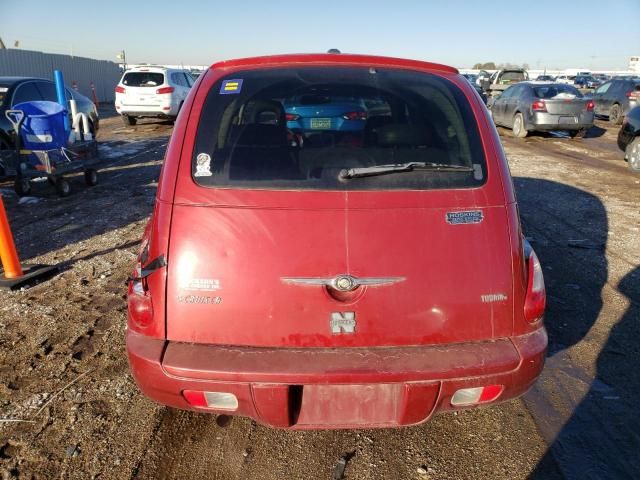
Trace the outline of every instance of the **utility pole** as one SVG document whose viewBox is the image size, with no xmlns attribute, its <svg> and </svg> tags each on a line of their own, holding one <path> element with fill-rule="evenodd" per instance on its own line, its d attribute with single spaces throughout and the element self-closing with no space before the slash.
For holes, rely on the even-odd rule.
<svg viewBox="0 0 640 480">
<path fill-rule="evenodd" d="M 123 66 L 123 71 L 126 71 L 126 56 L 125 51 L 124 49 L 120 51 L 116 57 L 117 58 L 122 60 Z"/>
</svg>

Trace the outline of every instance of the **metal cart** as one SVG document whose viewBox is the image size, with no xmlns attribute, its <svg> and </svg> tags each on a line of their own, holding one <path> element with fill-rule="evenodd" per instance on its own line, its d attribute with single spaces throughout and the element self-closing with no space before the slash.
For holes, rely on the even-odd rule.
<svg viewBox="0 0 640 480">
<path fill-rule="evenodd" d="M 5 151 L 2 158 L 6 176 L 15 175 L 15 191 L 20 196 L 30 195 L 31 189 L 31 179 L 46 177 L 51 185 L 55 187 L 58 194 L 63 197 L 71 194 L 71 187 L 69 181 L 63 176 L 83 170 L 85 182 L 89 187 L 98 184 L 98 179 L 96 166 L 99 161 L 97 142 L 93 139 L 84 141 L 79 141 L 69 146 L 60 143 L 53 148 L 43 149 L 23 148 L 23 125 L 28 116 L 21 110 L 14 109 L 5 111 L 6 116 L 12 124 L 15 132 L 15 151 Z"/>
</svg>

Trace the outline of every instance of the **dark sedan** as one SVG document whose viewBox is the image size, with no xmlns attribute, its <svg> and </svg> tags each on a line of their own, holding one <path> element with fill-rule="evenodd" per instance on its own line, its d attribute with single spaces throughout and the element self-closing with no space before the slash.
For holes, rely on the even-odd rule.
<svg viewBox="0 0 640 480">
<path fill-rule="evenodd" d="M 633 97 L 633 92 L 640 90 L 640 78 L 634 77 L 628 78 L 616 78 L 606 82 L 595 90 L 592 97 L 595 107 L 595 115 L 609 118 L 610 123 L 617 125 L 621 124 L 626 114 L 633 106 L 630 101 Z"/>
<path fill-rule="evenodd" d="M 5 111 L 17 104 L 29 101 L 57 101 L 55 85 L 53 81 L 45 79 L 26 77 L 0 77 L 0 150 L 7 150 L 15 148 L 15 133 L 12 125 L 5 115 Z M 86 97 L 71 89 L 66 88 L 67 98 L 76 100 L 78 112 L 86 113 L 89 119 L 91 132 L 95 135 L 99 126 L 99 116 L 95 105 Z M 4 168 L 0 157 L 0 176 L 4 175 Z"/>
<path fill-rule="evenodd" d="M 625 159 L 628 163 L 628 167 L 633 173 L 640 174 L 640 105 L 629 111 L 624 120 L 624 122 L 618 134 L 617 142 L 619 147 L 625 154 Z"/>
<path fill-rule="evenodd" d="M 599 87 L 602 83 L 601 81 L 592 76 L 577 76 L 574 81 L 574 85 L 579 88 L 587 89 L 591 89 Z"/>
<path fill-rule="evenodd" d="M 516 137 L 523 138 L 531 131 L 553 131 L 558 130 L 567 131 L 571 137 L 582 136 L 593 124 L 594 115 L 593 110 L 593 102 L 585 97 L 574 87 L 566 84 L 552 83 L 521 82 L 508 88 L 496 99 L 491 107 L 490 111 L 495 124 L 511 128 Z"/>
</svg>

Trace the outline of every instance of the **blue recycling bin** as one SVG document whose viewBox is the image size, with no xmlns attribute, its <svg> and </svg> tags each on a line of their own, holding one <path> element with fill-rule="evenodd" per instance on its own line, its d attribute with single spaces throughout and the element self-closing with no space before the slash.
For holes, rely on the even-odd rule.
<svg viewBox="0 0 640 480">
<path fill-rule="evenodd" d="M 60 149 L 67 146 L 68 135 L 65 129 L 64 120 L 69 112 L 56 102 L 44 101 L 34 101 L 30 102 L 24 102 L 16 105 L 11 109 L 23 111 L 26 120 L 22 123 L 21 132 L 22 143 L 24 148 L 30 150 L 47 150 Z"/>
</svg>

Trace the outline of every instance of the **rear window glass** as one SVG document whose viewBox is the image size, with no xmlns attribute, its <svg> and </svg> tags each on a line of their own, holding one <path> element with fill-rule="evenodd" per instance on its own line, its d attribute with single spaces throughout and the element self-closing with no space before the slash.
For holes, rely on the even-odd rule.
<svg viewBox="0 0 640 480">
<path fill-rule="evenodd" d="M 161 85 L 164 83 L 164 74 L 155 72 L 130 72 L 125 74 L 122 80 L 122 83 L 127 86 L 134 87 L 153 87 Z"/>
<path fill-rule="evenodd" d="M 582 94 L 574 87 L 569 85 L 559 84 L 555 84 L 553 85 L 549 85 L 534 87 L 534 92 L 536 97 L 546 99 L 551 99 L 559 96 L 562 97 L 571 96 L 578 97 L 582 97 Z"/>
<path fill-rule="evenodd" d="M 505 72 L 500 76 L 499 81 L 500 83 L 504 83 L 517 82 L 523 81 L 525 80 L 525 76 L 523 72 Z"/>
<path fill-rule="evenodd" d="M 439 76 L 424 73 L 387 69 L 306 67 L 294 69 L 270 69 L 239 72 L 218 81 L 208 93 L 199 122 L 192 162 L 192 176 L 201 186 L 267 189 L 317 189 L 340 190 L 467 188 L 480 186 L 486 181 L 486 164 L 478 130 L 472 110 L 462 91 L 451 82 Z"/>
</svg>

